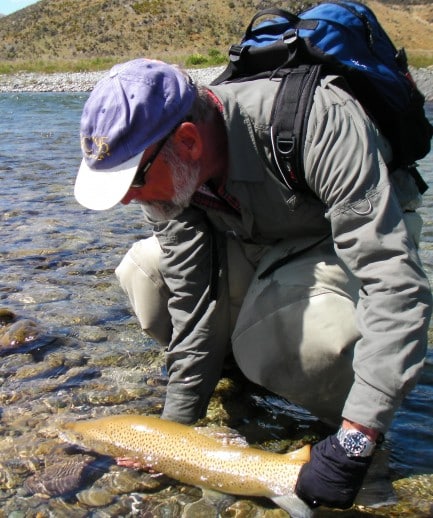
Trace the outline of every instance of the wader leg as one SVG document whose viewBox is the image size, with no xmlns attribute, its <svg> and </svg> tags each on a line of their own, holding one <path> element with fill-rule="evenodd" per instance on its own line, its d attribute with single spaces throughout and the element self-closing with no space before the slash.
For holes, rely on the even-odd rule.
<svg viewBox="0 0 433 518">
<path fill-rule="evenodd" d="M 352 361 L 354 344 L 360 336 L 355 323 L 355 308 L 359 286 L 357 280 L 349 275 L 336 256 L 331 241 L 329 240 L 284 264 L 262 280 L 255 275 L 244 301 L 232 338 L 234 356 L 241 369 L 249 379 L 294 403 L 302 406 L 321 419 L 331 424 L 338 424 L 345 400 L 353 381 Z M 270 261 L 265 255 L 262 261 Z"/>
<path fill-rule="evenodd" d="M 153 236 L 135 243 L 124 257 L 115 272 L 122 288 L 128 296 L 132 307 L 144 331 L 164 346 L 168 346 L 172 332 L 172 327 L 168 307 L 169 292 L 159 271 L 159 261 L 161 250 L 157 238 Z M 227 238 L 228 268 L 228 277 L 230 296 L 230 334 L 233 329 L 244 298 L 254 272 L 252 265 L 246 258 L 240 245 L 235 239 Z"/>
<path fill-rule="evenodd" d="M 122 288 L 128 296 L 132 307 L 144 331 L 161 345 L 167 347 L 170 341 L 172 333 L 171 319 L 167 308 L 168 304 L 169 293 L 159 270 L 159 261 L 161 250 L 157 238 L 153 236 L 146 239 L 136 242 L 125 255 L 115 272 Z"/>
</svg>

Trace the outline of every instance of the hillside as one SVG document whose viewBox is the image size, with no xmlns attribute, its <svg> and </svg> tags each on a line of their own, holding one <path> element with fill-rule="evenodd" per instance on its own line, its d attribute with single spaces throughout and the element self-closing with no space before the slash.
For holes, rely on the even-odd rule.
<svg viewBox="0 0 433 518">
<path fill-rule="evenodd" d="M 2 62 L 74 60 L 103 59 L 122 60 L 144 55 L 183 62 L 187 55 L 219 51 L 225 54 L 230 43 L 238 41 L 246 24 L 257 9 L 277 5 L 296 10 L 307 6 L 310 1 L 296 0 L 289 2 L 270 0 L 150 0 L 94 0 L 88 3 L 77 0 L 43 0 L 11 15 L 0 18 L 0 58 Z M 411 55 L 433 55 L 433 6 L 430 0 L 397 2 L 367 0 L 398 47 L 403 45 Z"/>
</svg>

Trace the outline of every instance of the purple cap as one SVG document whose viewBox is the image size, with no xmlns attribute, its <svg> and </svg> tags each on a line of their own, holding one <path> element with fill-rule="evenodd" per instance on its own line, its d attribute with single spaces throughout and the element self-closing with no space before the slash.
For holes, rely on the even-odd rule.
<svg viewBox="0 0 433 518">
<path fill-rule="evenodd" d="M 98 82 L 84 106 L 81 122 L 81 146 L 84 157 L 77 175 L 74 194 L 78 202 L 89 209 L 102 210 L 110 208 L 119 202 L 126 194 L 132 182 L 144 151 L 150 146 L 169 134 L 189 113 L 196 95 L 196 88 L 188 76 L 176 67 L 157 60 L 138 59 L 113 67 L 108 75 Z"/>
</svg>

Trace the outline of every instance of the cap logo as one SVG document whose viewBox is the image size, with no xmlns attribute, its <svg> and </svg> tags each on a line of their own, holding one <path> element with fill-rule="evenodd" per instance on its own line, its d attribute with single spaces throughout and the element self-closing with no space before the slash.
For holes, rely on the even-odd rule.
<svg viewBox="0 0 433 518">
<path fill-rule="evenodd" d="M 81 135 L 81 147 L 83 152 L 87 158 L 98 160 L 103 160 L 111 155 L 109 143 L 107 141 L 109 137 L 91 136 L 87 136 Z"/>
</svg>

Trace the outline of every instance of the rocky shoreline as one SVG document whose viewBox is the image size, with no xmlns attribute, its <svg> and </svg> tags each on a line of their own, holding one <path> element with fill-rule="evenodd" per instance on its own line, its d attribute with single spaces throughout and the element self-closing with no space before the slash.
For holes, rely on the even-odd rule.
<svg viewBox="0 0 433 518">
<path fill-rule="evenodd" d="M 34 73 L 6 74 L 0 74 L 0 92 L 84 92 L 91 91 L 95 85 L 103 76 L 107 74 L 107 71 L 99 72 L 65 73 L 40 74 Z M 203 84 L 209 83 L 214 78 L 225 68 L 223 67 L 212 67 L 203 69 L 194 69 L 188 70 L 193 79 Z"/>
<path fill-rule="evenodd" d="M 106 74 L 106 70 L 102 72 L 64 73 L 42 74 L 28 73 L 5 75 L 0 75 L 0 92 L 84 92 L 91 91 L 98 80 Z M 411 69 L 412 74 L 419 88 L 424 95 L 427 101 L 433 101 L 433 66 L 422 69 Z M 194 80 L 203 84 L 207 84 L 222 71 L 224 67 L 213 67 L 211 68 L 188 70 Z"/>
</svg>

